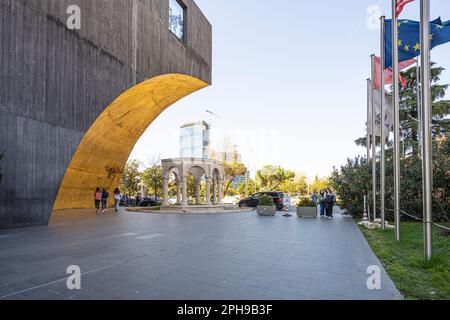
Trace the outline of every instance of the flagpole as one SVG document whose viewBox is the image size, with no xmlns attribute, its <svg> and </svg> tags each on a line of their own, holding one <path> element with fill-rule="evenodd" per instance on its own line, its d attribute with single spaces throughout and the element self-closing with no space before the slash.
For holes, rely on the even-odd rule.
<svg viewBox="0 0 450 320">
<path fill-rule="evenodd" d="M 419 59 L 417 59 L 416 64 L 416 82 L 417 100 L 417 104 L 418 124 L 418 133 L 419 139 L 418 137 L 419 143 L 419 156 L 421 160 L 422 158 L 423 151 L 422 146 L 422 116 L 421 99 L 420 74 Z"/>
<path fill-rule="evenodd" d="M 381 124 L 381 144 L 380 142 L 381 150 L 380 173 L 380 205 L 381 225 L 381 229 L 385 230 L 386 227 L 385 222 L 385 164 L 385 152 L 386 130 L 386 121 L 385 102 L 385 79 L 384 75 L 385 65 L 385 15 L 380 18 L 381 22 L 381 36 L 380 40 L 381 62 L 381 66 L 380 70 L 381 74 Z"/>
<path fill-rule="evenodd" d="M 370 120 L 371 101 L 371 92 L 370 88 L 371 84 L 371 79 L 367 79 L 367 141 L 366 145 L 367 157 L 367 161 L 370 161 L 370 133 L 371 131 L 370 126 L 371 118 Z"/>
<path fill-rule="evenodd" d="M 371 78 L 367 79 L 367 145 L 367 162 L 369 163 L 371 155 L 370 153 L 371 141 L 371 130 L 372 132 L 371 125 L 371 117 L 372 101 L 371 96 L 372 98 L 372 87 Z M 368 215 L 368 219 L 370 222 L 370 210 L 367 210 Z M 367 194 L 366 198 L 369 199 L 369 197 Z M 368 202 L 367 205 L 368 207 Z"/>
<path fill-rule="evenodd" d="M 375 56 L 373 53 L 371 56 L 371 72 L 372 84 L 371 82 L 372 95 L 371 99 L 372 103 L 372 115 L 371 124 L 372 128 L 371 132 L 372 136 L 372 206 L 373 212 L 372 216 L 374 221 L 376 218 L 377 201 L 376 194 L 377 177 L 376 174 L 376 139 L 377 135 L 376 128 L 376 111 L 374 98 L 375 92 L 374 88 L 375 82 Z"/>
<path fill-rule="evenodd" d="M 394 117 L 394 162 L 394 208 L 395 230 L 395 235 L 396 241 L 400 241 L 400 181 L 401 177 L 400 172 L 400 106 L 399 83 L 399 71 L 398 32 L 397 2 L 397 0 L 392 0 L 392 61 L 393 83 L 393 91 L 392 95 L 393 99 Z"/>
<path fill-rule="evenodd" d="M 426 260 L 431 260 L 432 256 L 432 203 L 433 181 L 432 156 L 432 140 L 431 123 L 432 119 L 431 98 L 430 39 L 430 4 L 429 0 L 421 0 L 420 10 L 421 12 L 421 71 L 422 127 L 423 159 L 422 163 L 423 167 L 423 195 L 424 239 L 424 251 Z"/>
</svg>

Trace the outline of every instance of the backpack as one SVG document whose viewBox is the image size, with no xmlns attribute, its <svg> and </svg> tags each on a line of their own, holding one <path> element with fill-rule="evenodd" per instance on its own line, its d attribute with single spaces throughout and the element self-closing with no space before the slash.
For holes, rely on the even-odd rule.
<svg viewBox="0 0 450 320">
<path fill-rule="evenodd" d="M 334 200 L 335 200 L 333 195 L 327 195 L 325 199 L 325 203 L 328 205 L 334 205 Z"/>
</svg>

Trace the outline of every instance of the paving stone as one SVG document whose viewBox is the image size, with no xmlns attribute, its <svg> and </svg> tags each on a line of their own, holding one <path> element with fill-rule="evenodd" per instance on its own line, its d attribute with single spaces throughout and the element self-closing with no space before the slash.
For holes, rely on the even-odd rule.
<svg viewBox="0 0 450 320">
<path fill-rule="evenodd" d="M 16 232 L 0 231 L 0 275 L 0 297 L 7 299 L 80 299 L 84 300 L 111 299 L 117 300 L 130 299 L 220 299 L 402 299 L 401 295 L 387 275 L 354 222 L 337 214 L 335 220 L 286 218 L 279 216 L 263 220 L 254 213 L 211 215 L 176 215 L 123 213 L 106 217 L 98 217 L 85 211 L 76 211 L 54 219 L 55 226 L 30 228 Z M 82 291 L 68 291 L 65 281 L 51 283 L 56 279 L 67 277 L 66 268 L 72 264 L 80 266 L 82 273 Z M 368 290 L 366 284 L 368 276 L 365 271 L 372 265 L 380 266 L 382 271 L 382 290 Z"/>
</svg>

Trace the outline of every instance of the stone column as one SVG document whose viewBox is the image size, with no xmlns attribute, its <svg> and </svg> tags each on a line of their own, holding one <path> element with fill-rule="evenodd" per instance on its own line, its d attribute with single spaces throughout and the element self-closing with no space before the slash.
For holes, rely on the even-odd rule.
<svg viewBox="0 0 450 320">
<path fill-rule="evenodd" d="M 169 205 L 168 199 L 169 200 L 168 194 L 169 184 L 169 178 L 164 178 L 163 185 L 163 201 L 162 205 L 165 206 Z"/>
<path fill-rule="evenodd" d="M 206 197 L 206 205 L 211 205 L 211 185 L 212 179 L 208 177 L 206 179 L 206 193 L 205 191 Z"/>
<path fill-rule="evenodd" d="M 188 206 L 188 202 L 187 187 L 187 179 L 188 178 L 184 177 L 182 179 L 182 206 Z"/>
<path fill-rule="evenodd" d="M 213 199 L 212 203 L 215 205 L 217 205 L 218 201 L 217 200 L 217 178 L 213 178 Z"/>
<path fill-rule="evenodd" d="M 177 180 L 177 205 L 181 205 L 182 199 L 182 182 L 181 180 Z"/>
<path fill-rule="evenodd" d="M 223 179 L 218 179 L 218 205 L 222 205 L 223 203 Z"/>
<path fill-rule="evenodd" d="M 196 202 L 199 206 L 201 203 L 200 195 L 201 191 L 201 179 L 199 178 L 197 179 L 196 180 Z"/>
</svg>

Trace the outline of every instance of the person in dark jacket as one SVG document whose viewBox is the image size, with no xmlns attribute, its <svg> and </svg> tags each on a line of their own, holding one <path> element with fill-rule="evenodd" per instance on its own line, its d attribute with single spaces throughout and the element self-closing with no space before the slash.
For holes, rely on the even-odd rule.
<svg viewBox="0 0 450 320">
<path fill-rule="evenodd" d="M 325 201 L 325 190 L 321 190 L 319 194 L 318 199 L 320 207 L 320 217 L 323 218 L 325 217 L 325 208 L 326 210 Z"/>
<path fill-rule="evenodd" d="M 327 189 L 326 192 L 325 198 L 326 212 L 326 217 L 330 219 L 333 218 L 333 209 L 336 203 L 336 194 L 331 191 L 331 189 Z"/>
<path fill-rule="evenodd" d="M 103 189 L 102 194 L 102 213 L 107 213 L 107 204 L 109 196 L 109 194 L 106 189 Z"/>
</svg>

